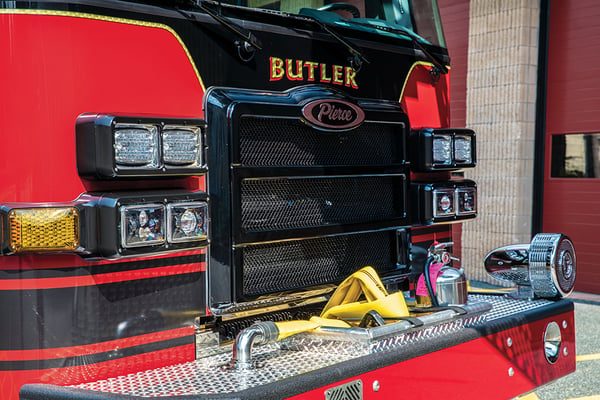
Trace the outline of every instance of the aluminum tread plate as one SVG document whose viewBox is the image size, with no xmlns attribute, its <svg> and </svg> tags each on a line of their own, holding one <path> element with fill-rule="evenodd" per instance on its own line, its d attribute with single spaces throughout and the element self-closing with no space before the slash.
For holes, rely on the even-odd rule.
<svg viewBox="0 0 600 400">
<path fill-rule="evenodd" d="M 74 387 L 96 391 L 144 397 L 164 397 L 180 395 L 201 395 L 223 393 L 232 393 L 289 378 L 363 356 L 367 354 L 401 346 L 408 346 L 416 341 L 425 340 L 460 329 L 542 307 L 552 302 L 545 300 L 516 300 L 501 296 L 470 294 L 468 300 L 491 303 L 493 308 L 482 317 L 467 318 L 457 325 L 456 320 L 408 333 L 404 333 L 368 344 L 338 343 L 326 340 L 321 343 L 319 351 L 315 351 L 314 343 L 304 344 L 302 338 L 283 346 L 279 343 L 254 347 L 253 352 L 256 368 L 246 371 L 234 371 L 229 366 L 231 352 L 215 355 L 190 362 L 78 385 Z"/>
</svg>

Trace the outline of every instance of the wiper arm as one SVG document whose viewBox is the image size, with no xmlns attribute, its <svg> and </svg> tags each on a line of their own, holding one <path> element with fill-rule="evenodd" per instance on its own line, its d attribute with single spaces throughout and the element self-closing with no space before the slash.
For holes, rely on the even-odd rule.
<svg viewBox="0 0 600 400">
<path fill-rule="evenodd" d="M 351 67 L 357 72 L 362 68 L 363 63 L 370 63 L 367 58 L 363 55 L 362 51 L 355 45 L 350 42 L 332 29 L 330 24 L 325 23 L 317 18 L 311 15 L 301 15 L 304 17 L 316 22 L 319 27 L 344 46 L 345 46 L 348 51 L 351 55 L 350 60 Z"/>
<path fill-rule="evenodd" d="M 399 28 L 395 28 L 379 25 L 374 25 L 348 20 L 347 23 L 353 24 L 374 29 L 396 34 L 401 34 L 410 38 L 414 46 L 416 46 L 434 66 L 440 73 L 444 74 L 448 74 L 448 69 L 437 57 L 430 53 L 422 43 L 418 40 L 420 37 L 414 33 L 406 29 Z"/>
<path fill-rule="evenodd" d="M 191 4 L 204 12 L 236 36 L 243 40 L 241 43 L 237 42 L 239 56 L 245 61 L 249 61 L 253 57 L 256 50 L 262 50 L 262 44 L 258 38 L 250 31 L 236 24 L 225 17 L 205 6 L 201 0 L 190 0 Z"/>
</svg>

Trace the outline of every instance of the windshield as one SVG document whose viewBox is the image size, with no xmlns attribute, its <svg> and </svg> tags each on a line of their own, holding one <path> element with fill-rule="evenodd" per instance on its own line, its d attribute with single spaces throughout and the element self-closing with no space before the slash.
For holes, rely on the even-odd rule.
<svg viewBox="0 0 600 400">
<path fill-rule="evenodd" d="M 333 0 L 225 0 L 220 2 L 238 6 L 272 10 L 314 18 L 322 22 L 342 27 L 375 32 L 386 35 L 403 36 L 401 32 L 406 32 L 422 42 L 438 46 L 445 47 L 444 38 L 436 0 L 347 0 L 343 2 L 337 2 Z"/>
</svg>

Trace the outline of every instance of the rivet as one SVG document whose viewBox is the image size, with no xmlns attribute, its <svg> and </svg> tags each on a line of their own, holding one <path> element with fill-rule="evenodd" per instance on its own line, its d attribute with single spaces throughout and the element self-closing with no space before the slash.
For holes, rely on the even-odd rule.
<svg viewBox="0 0 600 400">
<path fill-rule="evenodd" d="M 511 340 L 513 339 L 509 337 L 506 342 L 508 347 L 512 347 L 513 341 Z"/>
<path fill-rule="evenodd" d="M 511 366 L 508 370 L 508 374 L 510 377 L 514 376 L 514 370 Z"/>
<path fill-rule="evenodd" d="M 564 346 L 563 352 L 564 356 L 568 356 L 568 349 L 565 347 Z"/>
<path fill-rule="evenodd" d="M 566 320 L 565 319 L 562 323 L 563 328 L 566 329 L 568 325 Z"/>
<path fill-rule="evenodd" d="M 378 392 L 380 389 L 380 385 L 379 381 L 375 380 L 373 383 L 373 390 L 374 392 Z"/>
</svg>

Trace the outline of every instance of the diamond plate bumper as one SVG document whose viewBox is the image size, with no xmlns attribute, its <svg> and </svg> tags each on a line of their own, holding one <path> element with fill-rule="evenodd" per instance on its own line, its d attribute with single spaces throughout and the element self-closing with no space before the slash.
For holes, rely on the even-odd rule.
<svg viewBox="0 0 600 400">
<path fill-rule="evenodd" d="M 453 355 L 442 359 L 447 365 L 432 365 L 433 370 L 443 371 L 449 368 L 459 368 L 471 355 L 468 346 L 489 348 L 491 360 L 498 356 L 502 377 L 510 377 L 509 383 L 516 383 L 513 396 L 566 374 L 574 370 L 574 339 L 571 302 L 564 300 L 556 302 L 545 300 L 528 301 L 488 295 L 470 295 L 469 302 L 491 303 L 491 310 L 462 318 L 451 318 L 417 328 L 409 328 L 393 334 L 341 335 L 336 332 L 322 332 L 318 334 L 301 334 L 278 343 L 254 348 L 254 355 L 257 368 L 246 371 L 232 370 L 229 366 L 230 352 L 207 357 L 196 361 L 69 387 L 60 387 L 48 385 L 25 385 L 21 393 L 22 400 L 95 399 L 137 399 L 147 397 L 169 397 L 191 399 L 252 399 L 323 398 L 324 389 L 356 377 L 369 376 L 375 371 L 385 371 L 411 360 L 433 358 L 449 352 Z M 533 328 L 543 330 L 547 318 L 559 318 L 564 330 L 564 354 L 556 364 L 544 363 L 542 335 L 532 334 Z M 481 389 L 491 393 L 491 382 L 502 382 L 501 378 L 487 374 Z M 386 386 L 394 385 L 394 379 L 399 388 L 407 386 L 407 382 L 402 383 L 401 376 L 395 376 Z M 377 394 L 369 385 L 364 398 L 387 398 L 366 396 Z M 459 382 L 449 382 L 449 389 L 458 387 Z M 463 349 L 455 355 L 451 350 L 459 348 Z M 512 379 L 516 376 L 524 375 L 522 380 Z M 480 346 L 478 341 L 484 341 L 486 345 Z M 478 374 L 478 367 L 470 375 Z M 316 397 L 310 397 L 312 392 L 317 393 Z"/>
</svg>

